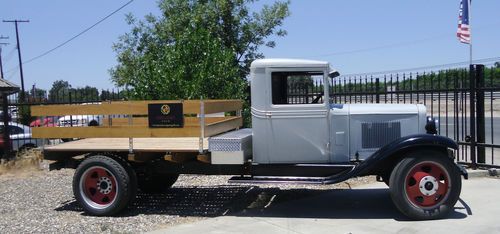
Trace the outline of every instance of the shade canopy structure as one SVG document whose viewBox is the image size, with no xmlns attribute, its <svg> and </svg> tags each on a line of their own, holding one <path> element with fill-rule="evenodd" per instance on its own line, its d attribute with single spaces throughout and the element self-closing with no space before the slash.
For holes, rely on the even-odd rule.
<svg viewBox="0 0 500 234">
<path fill-rule="evenodd" d="M 9 81 L 0 78 L 0 94 L 9 94 L 7 95 L 13 94 L 19 92 L 20 88 L 15 84 Z"/>
</svg>

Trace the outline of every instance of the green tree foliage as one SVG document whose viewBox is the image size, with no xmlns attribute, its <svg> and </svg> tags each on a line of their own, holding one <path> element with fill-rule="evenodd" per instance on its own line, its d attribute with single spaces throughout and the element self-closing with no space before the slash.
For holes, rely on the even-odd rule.
<svg viewBox="0 0 500 234">
<path fill-rule="evenodd" d="M 46 90 L 37 88 L 35 86 L 35 88 L 30 90 L 28 95 L 29 99 L 29 101 L 34 100 L 32 101 L 39 102 L 45 100 L 47 92 Z"/>
<path fill-rule="evenodd" d="M 69 94 L 71 87 L 71 86 L 68 81 L 58 80 L 53 82 L 51 89 L 49 91 L 49 95 L 48 97 L 50 102 L 59 102 L 57 101 L 65 102 L 69 101 Z"/>
<path fill-rule="evenodd" d="M 100 95 L 98 89 L 94 87 L 87 86 L 80 88 L 74 88 L 70 85 L 68 81 L 60 80 L 56 80 L 53 84 L 49 92 L 48 98 L 50 102 L 65 102 L 63 103 L 70 102 L 86 102 L 95 101 L 99 100 Z"/>
<path fill-rule="evenodd" d="M 246 98 L 245 92 L 247 84 L 246 77 L 249 71 L 249 65 L 254 59 L 264 57 L 259 51 L 260 46 L 274 47 L 276 42 L 266 39 L 270 36 L 283 36 L 287 33 L 280 28 L 284 19 L 289 15 L 288 2 L 277 2 L 270 6 L 266 5 L 258 12 L 250 12 L 249 7 L 253 0 L 163 0 L 159 2 L 161 16 L 147 15 L 144 21 L 138 21 L 132 15 L 127 15 L 127 21 L 132 27 L 132 31 L 120 37 L 119 42 L 115 44 L 113 48 L 118 55 L 118 65 L 110 70 L 113 82 L 120 87 L 127 87 L 132 98 L 139 99 L 197 99 L 201 97 L 213 99 L 224 98 Z"/>
<path fill-rule="evenodd" d="M 74 96 L 72 96 L 72 100 L 82 102 L 91 101 L 95 101 L 99 100 L 99 92 L 97 88 L 89 86 L 84 86 L 86 87 L 72 89 Z"/>
</svg>

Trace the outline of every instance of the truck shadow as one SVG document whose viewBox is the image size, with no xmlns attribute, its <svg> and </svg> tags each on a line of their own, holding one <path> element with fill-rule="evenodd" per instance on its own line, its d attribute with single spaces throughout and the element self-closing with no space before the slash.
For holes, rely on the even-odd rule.
<svg viewBox="0 0 500 234">
<path fill-rule="evenodd" d="M 135 216 L 141 214 L 159 214 L 183 216 L 214 217 L 227 215 L 232 216 L 304 218 L 367 219 L 393 219 L 403 221 L 407 220 L 395 207 L 390 198 L 389 190 L 385 188 L 377 189 L 335 189 L 331 190 L 313 189 L 281 189 L 277 187 L 266 188 L 255 186 L 216 186 L 214 187 L 174 187 L 164 194 L 149 194 L 139 193 L 133 205 L 119 215 L 120 217 Z M 451 219 L 465 219 L 468 215 L 457 210 L 465 210 L 471 215 L 470 208 L 462 200 L 457 203 L 454 211 L 447 217 Z M 55 211 L 69 211 L 82 212 L 82 215 L 86 215 L 74 199 L 58 206 Z"/>
</svg>

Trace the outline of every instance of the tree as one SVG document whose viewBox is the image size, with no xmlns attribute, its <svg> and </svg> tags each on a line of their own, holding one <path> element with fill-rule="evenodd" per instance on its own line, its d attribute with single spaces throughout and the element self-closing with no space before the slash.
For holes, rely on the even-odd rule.
<svg viewBox="0 0 500 234">
<path fill-rule="evenodd" d="M 72 101 L 88 102 L 93 101 L 98 101 L 99 99 L 99 92 L 97 88 L 96 87 L 86 86 L 82 88 L 71 89 L 74 95 L 72 98 Z"/>
<path fill-rule="evenodd" d="M 495 62 L 494 64 L 495 68 L 500 68 L 500 62 Z"/>
<path fill-rule="evenodd" d="M 69 94 L 71 87 L 71 86 L 68 81 L 60 80 L 56 80 L 58 81 L 54 81 L 52 86 L 50 90 L 49 91 L 49 101 L 54 102 L 60 102 L 69 101 Z"/>
<path fill-rule="evenodd" d="M 288 6 L 289 2 L 277 2 L 270 6 L 266 5 L 258 12 L 251 12 L 248 6 L 254 0 L 161 0 L 159 4 L 161 16 L 146 15 L 145 21 L 138 21 L 131 15 L 127 15 L 127 21 L 132 27 L 132 31 L 120 37 L 119 42 L 114 44 L 113 48 L 118 55 L 118 65 L 111 69 L 112 81 L 119 87 L 127 86 L 133 98 L 146 99 L 197 99 L 201 97 L 206 98 L 246 98 L 245 92 L 247 84 L 246 77 L 249 71 L 250 64 L 254 59 L 264 57 L 258 50 L 263 45 L 271 47 L 275 47 L 275 42 L 266 38 L 273 35 L 280 36 L 286 35 L 286 31 L 280 29 L 284 19 L 289 15 Z"/>
</svg>

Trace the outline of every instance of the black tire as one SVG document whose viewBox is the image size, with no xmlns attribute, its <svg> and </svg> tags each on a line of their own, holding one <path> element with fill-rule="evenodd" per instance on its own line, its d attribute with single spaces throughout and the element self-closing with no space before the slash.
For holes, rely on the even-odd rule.
<svg viewBox="0 0 500 234">
<path fill-rule="evenodd" d="M 60 139 L 64 142 L 69 142 L 74 140 L 71 138 L 62 138 Z"/>
<path fill-rule="evenodd" d="M 414 152 L 409 154 L 396 165 L 391 174 L 389 184 L 391 197 L 398 210 L 408 217 L 415 220 L 429 220 L 443 218 L 452 210 L 458 199 L 461 191 L 461 182 L 460 173 L 454 162 L 444 154 L 438 151 L 423 150 Z"/>
<path fill-rule="evenodd" d="M 87 213 L 98 216 L 111 216 L 121 211 L 128 206 L 135 196 L 136 182 L 135 174 L 131 174 L 128 166 L 111 157 L 96 155 L 98 156 L 92 156 L 84 160 L 77 168 L 73 180 L 73 192 L 76 199 Z"/>
<path fill-rule="evenodd" d="M 129 203 L 129 205 L 133 204 L 134 200 L 135 202 L 138 186 L 138 182 L 136 173 L 134 169 L 129 162 L 122 158 L 117 155 L 115 155 L 111 153 L 107 154 L 104 155 L 115 160 L 123 166 L 129 176 L 130 180 L 130 186 L 131 197 Z"/>
<path fill-rule="evenodd" d="M 88 126 L 99 126 L 99 123 L 95 120 L 93 120 L 89 122 Z"/>
<path fill-rule="evenodd" d="M 155 174 L 151 175 L 144 175 L 139 177 L 138 180 L 138 185 L 140 190 L 145 193 L 163 193 L 167 191 L 177 180 L 179 176 L 178 174 Z"/>
</svg>

